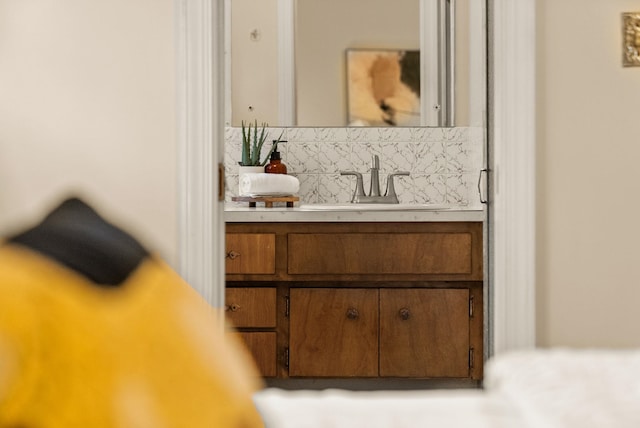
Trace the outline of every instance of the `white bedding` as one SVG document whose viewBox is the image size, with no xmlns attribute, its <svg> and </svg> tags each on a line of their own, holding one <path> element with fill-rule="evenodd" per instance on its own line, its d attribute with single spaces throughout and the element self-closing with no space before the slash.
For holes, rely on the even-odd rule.
<svg viewBox="0 0 640 428">
<path fill-rule="evenodd" d="M 266 422 L 267 428 L 331 428 L 336 427 L 365 428 L 444 427 L 449 428 L 468 427 L 499 428 L 516 426 L 517 419 L 509 406 L 505 406 L 504 402 L 485 395 L 480 391 L 425 391 L 351 392 L 340 390 L 310 391 L 286 391 L 274 389 L 267 389 L 256 395 L 256 403 Z"/>
<path fill-rule="evenodd" d="M 291 391 L 269 388 L 256 394 L 255 401 L 269 428 L 392 427 L 427 427 L 474 428 L 478 427 L 559 428 L 569 427 L 628 428 L 640 428 L 640 350 L 616 351 L 580 350 L 566 350 L 557 349 L 513 353 L 498 357 L 488 362 L 485 373 L 485 390 L 382 391 L 360 392 L 340 390 L 308 391 Z"/>
<path fill-rule="evenodd" d="M 640 350 L 577 350 L 557 349 L 553 350 L 512 353 L 488 362 L 485 386 L 488 393 L 510 402 L 513 408 L 518 410 L 531 427 L 574 427 L 587 428 L 591 427 L 640 428 Z"/>
</svg>

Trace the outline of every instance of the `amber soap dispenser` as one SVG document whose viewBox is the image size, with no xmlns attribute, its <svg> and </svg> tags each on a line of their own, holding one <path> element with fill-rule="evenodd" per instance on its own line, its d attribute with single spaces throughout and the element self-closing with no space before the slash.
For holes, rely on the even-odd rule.
<svg viewBox="0 0 640 428">
<path fill-rule="evenodd" d="M 283 143 L 288 142 L 285 140 L 273 140 L 273 149 L 271 154 L 270 161 L 265 167 L 265 173 L 282 174 L 287 174 L 287 168 L 285 164 L 281 160 L 281 156 L 278 150 L 278 143 Z"/>
</svg>

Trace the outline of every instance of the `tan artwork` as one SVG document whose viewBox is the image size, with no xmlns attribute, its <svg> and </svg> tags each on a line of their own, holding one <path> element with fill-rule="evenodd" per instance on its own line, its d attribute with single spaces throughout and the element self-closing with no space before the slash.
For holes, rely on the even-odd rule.
<svg viewBox="0 0 640 428">
<path fill-rule="evenodd" d="M 348 126 L 415 126 L 420 124 L 420 61 L 419 50 L 380 50 L 350 49 L 347 52 L 348 112 Z"/>
<path fill-rule="evenodd" d="M 623 66 L 627 67 L 630 66 L 640 66 L 640 12 L 633 13 L 622 13 L 623 27 L 623 39 L 624 43 L 623 50 Z"/>
</svg>

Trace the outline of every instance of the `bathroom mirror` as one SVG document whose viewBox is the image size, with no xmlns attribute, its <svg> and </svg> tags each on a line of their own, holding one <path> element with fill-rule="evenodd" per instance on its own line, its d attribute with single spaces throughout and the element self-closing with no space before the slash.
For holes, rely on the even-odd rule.
<svg viewBox="0 0 640 428">
<path fill-rule="evenodd" d="M 242 120 L 265 122 L 272 126 L 335 127 L 354 126 L 482 126 L 485 101 L 485 0 L 295 0 L 226 0 L 226 126 L 240 126 Z M 382 81 L 382 91 L 372 91 L 371 80 Z M 408 84 L 406 76 L 417 73 L 417 83 Z"/>
</svg>

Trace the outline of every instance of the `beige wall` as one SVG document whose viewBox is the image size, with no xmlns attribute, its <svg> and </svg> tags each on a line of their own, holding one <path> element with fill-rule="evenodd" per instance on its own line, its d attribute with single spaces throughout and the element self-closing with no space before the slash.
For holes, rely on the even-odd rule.
<svg viewBox="0 0 640 428">
<path fill-rule="evenodd" d="M 277 0 L 231 0 L 231 7 L 231 69 L 231 117 L 233 126 L 240 126 L 242 121 L 251 122 L 255 120 L 275 126 L 280 123 L 278 108 L 279 99 L 278 84 L 278 27 Z M 257 38 L 252 36 L 253 31 L 257 31 Z"/>
<path fill-rule="evenodd" d="M 40 217 L 44 211 L 72 192 L 82 195 L 104 213 L 127 228 L 174 264 L 177 257 L 177 230 L 174 20 L 172 0 L 121 0 L 99 1 L 73 0 L 0 0 L 0 234 L 4 234 Z"/>
<path fill-rule="evenodd" d="M 537 159 L 537 231 L 538 343 L 542 346 L 639 346 L 640 342 L 637 315 L 640 298 L 640 227 L 638 222 L 640 178 L 640 141 L 638 130 L 640 115 L 640 67 L 622 68 L 621 12 L 640 11 L 640 3 L 632 0 L 538 0 Z"/>
</svg>

